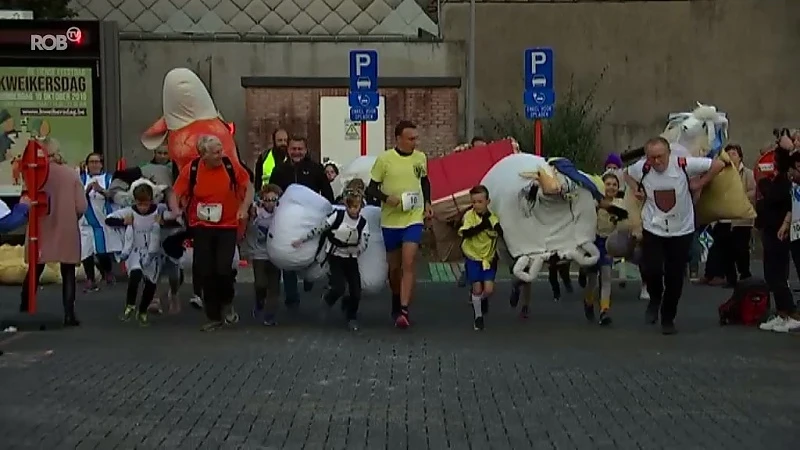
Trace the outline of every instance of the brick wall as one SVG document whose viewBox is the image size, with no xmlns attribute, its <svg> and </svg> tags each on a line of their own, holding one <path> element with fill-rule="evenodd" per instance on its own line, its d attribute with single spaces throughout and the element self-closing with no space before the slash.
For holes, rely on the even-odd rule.
<svg viewBox="0 0 800 450">
<path fill-rule="evenodd" d="M 347 96 L 347 88 L 255 87 L 246 87 L 245 96 L 248 136 L 247 149 L 242 149 L 242 157 L 253 163 L 256 149 L 265 148 L 271 145 L 271 134 L 277 128 L 285 128 L 292 132 L 304 135 L 308 138 L 310 152 L 319 160 L 320 138 L 320 118 L 319 114 L 320 96 Z M 431 156 L 447 153 L 458 144 L 458 89 L 454 87 L 381 88 L 380 94 L 385 96 L 386 128 L 387 147 L 391 147 L 394 132 L 393 127 L 399 120 L 406 119 L 417 124 L 420 136 L 419 147 Z"/>
</svg>

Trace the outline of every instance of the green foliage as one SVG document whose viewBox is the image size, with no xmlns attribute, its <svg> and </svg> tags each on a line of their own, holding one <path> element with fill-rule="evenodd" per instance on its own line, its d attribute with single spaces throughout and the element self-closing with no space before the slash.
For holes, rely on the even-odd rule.
<svg viewBox="0 0 800 450">
<path fill-rule="evenodd" d="M 543 121 L 543 156 L 550 157 L 558 156 L 570 159 L 579 169 L 587 171 L 596 171 L 599 157 L 604 154 L 600 139 L 601 129 L 613 104 L 600 109 L 596 104 L 596 95 L 606 73 L 605 68 L 592 85 L 584 90 L 577 87 L 573 76 L 564 95 L 557 99 L 555 112 L 553 118 Z M 534 126 L 532 121 L 526 119 L 519 105 L 509 102 L 505 110 L 498 113 L 489 110 L 486 118 L 479 120 L 478 127 L 492 139 L 499 139 L 510 136 L 517 140 L 522 151 L 532 153 L 534 149 Z"/>
<path fill-rule="evenodd" d="M 24 10 L 33 11 L 34 19 L 61 19 L 72 18 L 76 16 L 76 12 L 69 7 L 70 0 L 6 0 L 2 2 L 3 4 L 3 9 L 18 10 Z"/>
</svg>

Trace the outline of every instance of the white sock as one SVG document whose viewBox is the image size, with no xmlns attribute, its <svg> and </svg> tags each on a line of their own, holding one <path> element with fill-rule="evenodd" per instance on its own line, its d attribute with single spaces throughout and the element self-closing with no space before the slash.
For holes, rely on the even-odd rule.
<svg viewBox="0 0 800 450">
<path fill-rule="evenodd" d="M 474 295 L 474 293 L 471 297 L 473 307 L 475 316 L 476 318 L 481 317 L 482 317 L 481 302 L 483 297 L 480 295 Z"/>
</svg>

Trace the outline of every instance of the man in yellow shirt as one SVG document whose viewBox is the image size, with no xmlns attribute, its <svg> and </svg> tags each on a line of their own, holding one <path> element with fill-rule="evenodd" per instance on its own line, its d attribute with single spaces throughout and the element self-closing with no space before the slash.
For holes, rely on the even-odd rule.
<svg viewBox="0 0 800 450">
<path fill-rule="evenodd" d="M 430 195 L 430 183 L 427 177 L 427 159 L 424 153 L 416 149 L 418 134 L 417 127 L 409 121 L 400 121 L 395 128 L 396 147 L 379 155 L 371 171 L 371 180 L 366 192 L 381 201 L 381 223 L 389 268 L 389 278 L 392 295 L 392 314 L 396 327 L 404 329 L 410 326 L 408 312 L 415 280 L 415 259 L 422 237 L 423 219 L 433 217 Z"/>
</svg>

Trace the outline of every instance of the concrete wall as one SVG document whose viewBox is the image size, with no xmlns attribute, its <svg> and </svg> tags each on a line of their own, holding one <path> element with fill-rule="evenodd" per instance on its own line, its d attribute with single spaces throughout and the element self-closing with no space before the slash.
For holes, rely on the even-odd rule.
<svg viewBox="0 0 800 450">
<path fill-rule="evenodd" d="M 386 42 L 364 44 L 341 42 L 223 42 L 197 41 L 140 41 L 122 40 L 121 45 L 121 60 L 123 123 L 122 141 L 124 152 L 129 161 L 141 161 L 150 156 L 140 144 L 140 134 L 162 114 L 161 96 L 163 76 L 174 67 L 187 67 L 196 71 L 210 89 L 218 107 L 226 119 L 238 123 L 236 139 L 240 146 L 247 146 L 245 90 L 241 85 L 241 76 L 294 76 L 299 77 L 348 76 L 348 51 L 359 46 L 378 50 L 380 56 L 379 69 L 382 76 L 461 76 L 464 67 L 463 46 L 459 43 L 432 43 Z"/>
<path fill-rule="evenodd" d="M 556 61 L 556 89 L 566 89 L 573 74 L 579 83 L 592 83 L 606 66 L 606 78 L 600 87 L 598 101 L 602 105 L 614 104 L 604 132 L 610 150 L 640 144 L 646 136 L 664 129 L 666 113 L 690 110 L 696 101 L 713 104 L 729 114 L 732 139 L 741 142 L 751 155 L 769 139 L 772 128 L 778 126 L 800 125 L 800 28 L 796 25 L 800 12 L 800 0 L 721 0 L 547 3 L 530 0 L 506 4 L 491 2 L 477 4 L 477 86 L 479 111 L 484 103 L 500 109 L 510 101 L 521 105 L 523 50 L 528 47 L 547 46 L 554 48 Z M 468 4 L 449 0 L 444 5 L 442 31 L 446 40 L 465 40 L 468 36 Z"/>
</svg>

